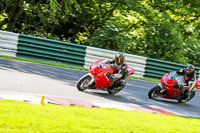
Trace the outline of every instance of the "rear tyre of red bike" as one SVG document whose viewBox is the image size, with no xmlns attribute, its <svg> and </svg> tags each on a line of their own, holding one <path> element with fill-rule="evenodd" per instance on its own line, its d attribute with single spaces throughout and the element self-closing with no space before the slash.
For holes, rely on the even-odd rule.
<svg viewBox="0 0 200 133">
<path fill-rule="evenodd" d="M 108 93 L 111 94 L 115 94 L 122 90 L 125 86 L 125 83 L 124 85 L 114 86 L 116 87 L 113 86 L 108 88 Z"/>
<path fill-rule="evenodd" d="M 148 93 L 148 97 L 152 99 L 156 99 L 156 98 L 160 97 L 160 88 L 161 90 L 160 86 L 156 85 L 158 86 L 156 86 L 151 89 L 150 90 Z"/>
<path fill-rule="evenodd" d="M 126 81 L 123 79 L 119 79 L 121 80 L 116 81 L 113 86 L 108 87 L 108 93 L 111 94 L 115 94 L 122 90 L 125 86 L 126 85 Z"/>
<path fill-rule="evenodd" d="M 192 90 L 189 98 L 185 97 L 184 97 L 180 99 L 178 99 L 179 104 L 180 103 L 184 103 L 189 101 L 195 96 L 195 92 L 193 91 Z"/>
</svg>

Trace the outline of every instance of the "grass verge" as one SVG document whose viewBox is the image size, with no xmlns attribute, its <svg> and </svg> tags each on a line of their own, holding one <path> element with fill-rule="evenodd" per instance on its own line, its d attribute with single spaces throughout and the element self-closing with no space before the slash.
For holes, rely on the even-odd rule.
<svg viewBox="0 0 200 133">
<path fill-rule="evenodd" d="M 158 114 L 133 111 L 125 111 L 116 109 L 94 108 L 74 106 L 65 106 L 48 104 L 44 105 L 36 105 L 28 103 L 17 101 L 10 100 L 6 100 L 0 99 L 0 133 L 26 133 L 30 132 L 55 133 L 110 133 L 167 133 L 196 133 L 200 131 L 200 119 L 194 118 L 183 117 L 171 115 Z"/>
<path fill-rule="evenodd" d="M 88 69 L 81 67 L 69 65 L 59 63 L 55 63 L 44 61 L 39 60 L 29 59 L 18 57 L 13 57 L 0 55 L 0 57 L 5 58 L 18 60 L 30 62 L 42 64 L 50 65 L 54 66 L 67 68 L 81 70 L 88 71 Z M 143 78 L 130 76 L 129 78 L 137 79 L 142 80 L 154 82 L 160 82 L 160 80 L 156 79 L 147 78 Z"/>
</svg>

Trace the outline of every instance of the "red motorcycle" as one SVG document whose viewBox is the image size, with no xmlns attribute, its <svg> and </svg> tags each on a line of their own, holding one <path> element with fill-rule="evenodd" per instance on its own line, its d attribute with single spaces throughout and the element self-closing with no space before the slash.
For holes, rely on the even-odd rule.
<svg viewBox="0 0 200 133">
<path fill-rule="evenodd" d="M 192 84 L 192 86 L 186 86 L 186 85 L 185 81 L 184 76 L 180 76 L 175 72 L 171 72 L 173 73 L 167 73 L 163 75 L 161 79 L 161 83 L 160 83 L 156 86 L 151 89 L 150 90 L 148 93 L 149 98 L 154 99 L 161 97 L 161 98 L 172 99 L 178 100 L 179 103 L 183 103 L 187 102 L 192 99 L 195 95 L 195 90 L 200 89 L 200 82 L 199 80 L 195 80 Z M 180 90 L 177 88 L 175 88 L 175 84 L 180 85 L 182 85 L 185 89 L 185 93 L 183 94 L 181 94 Z"/>
<path fill-rule="evenodd" d="M 111 89 L 111 86 L 116 83 L 117 83 L 117 81 L 111 82 L 109 75 L 115 72 L 117 70 L 114 68 L 112 68 L 112 66 L 108 64 L 103 64 L 102 62 L 106 60 L 102 59 L 95 62 L 91 65 L 89 69 L 89 73 L 85 75 L 80 78 L 77 84 L 77 88 L 79 91 L 83 91 L 87 89 L 98 89 L 106 91 L 108 91 L 109 94 L 113 94 L 117 93 L 125 87 L 125 85 L 123 86 L 118 85 L 120 86 L 114 85 L 117 86 Z M 128 76 L 132 74 L 133 74 L 133 69 L 129 67 L 129 71 Z"/>
</svg>

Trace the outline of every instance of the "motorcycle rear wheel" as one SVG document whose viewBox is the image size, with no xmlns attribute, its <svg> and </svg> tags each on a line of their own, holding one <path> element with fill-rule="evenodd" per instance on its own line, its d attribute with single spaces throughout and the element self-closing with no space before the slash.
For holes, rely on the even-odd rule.
<svg viewBox="0 0 200 133">
<path fill-rule="evenodd" d="M 148 97 L 152 99 L 156 99 L 156 98 L 160 97 L 160 88 L 161 90 L 160 86 L 156 85 L 158 86 L 156 86 L 151 89 L 150 90 L 148 93 Z"/>
<path fill-rule="evenodd" d="M 84 76 L 79 80 L 77 84 L 77 88 L 79 91 L 83 91 L 87 89 L 88 89 L 89 85 L 88 87 L 88 84 L 92 78 L 90 75 L 86 75 Z"/>
<path fill-rule="evenodd" d="M 108 93 L 111 94 L 115 94 L 122 90 L 125 86 L 121 86 L 123 85 L 111 88 L 108 89 Z"/>
<path fill-rule="evenodd" d="M 195 92 L 193 91 L 191 91 L 191 95 L 189 99 L 186 97 L 182 97 L 184 98 L 178 99 L 179 104 L 180 103 L 184 103 L 189 101 L 195 96 Z"/>
</svg>

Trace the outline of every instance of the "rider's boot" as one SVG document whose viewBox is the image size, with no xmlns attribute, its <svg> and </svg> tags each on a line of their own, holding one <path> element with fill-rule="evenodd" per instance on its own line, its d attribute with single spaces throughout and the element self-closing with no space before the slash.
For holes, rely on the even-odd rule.
<svg viewBox="0 0 200 133">
<path fill-rule="evenodd" d="M 181 95 L 184 95 L 186 89 L 182 86 L 181 85 L 179 89 L 181 93 Z"/>
<path fill-rule="evenodd" d="M 190 99 L 191 97 L 191 91 L 187 91 L 187 99 Z"/>
</svg>

